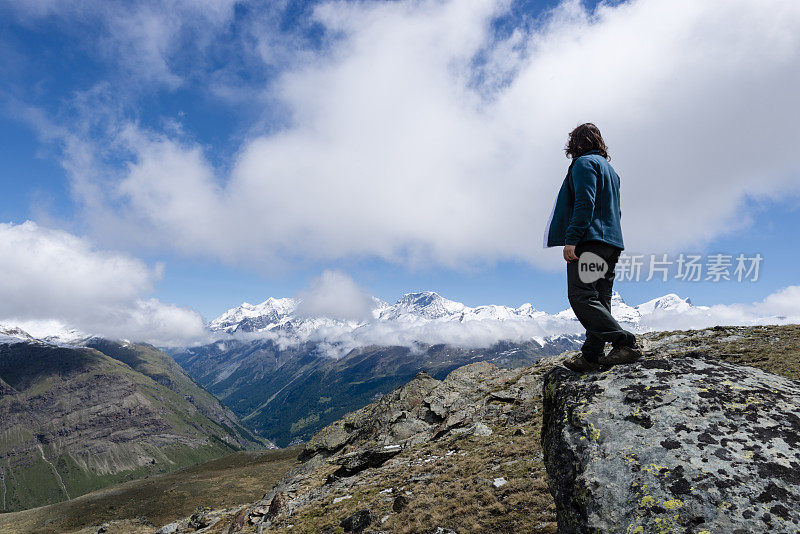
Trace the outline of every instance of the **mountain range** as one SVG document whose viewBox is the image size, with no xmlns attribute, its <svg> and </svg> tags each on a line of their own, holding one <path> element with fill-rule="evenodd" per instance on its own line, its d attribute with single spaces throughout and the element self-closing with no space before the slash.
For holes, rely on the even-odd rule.
<svg viewBox="0 0 800 534">
<path fill-rule="evenodd" d="M 507 368 L 529 365 L 541 358 L 578 347 L 582 340 L 581 327 L 569 309 L 552 315 L 525 304 L 516 308 L 494 305 L 471 307 L 445 298 L 432 291 L 406 294 L 393 305 L 372 297 L 371 317 L 356 320 L 304 314 L 301 299 L 270 298 L 258 305 L 245 303 L 222 314 L 207 325 L 217 340 L 206 344 L 169 352 L 185 370 L 232 409 L 244 423 L 281 446 L 310 438 L 316 431 L 350 411 L 359 408 L 414 377 L 420 370 L 440 379 L 459 366 L 482 360 Z M 649 315 L 677 313 L 693 308 L 690 301 L 672 294 L 632 307 L 616 293 L 613 300 L 614 313 L 629 327 L 640 331 Z"/>
<path fill-rule="evenodd" d="M 226 340 L 228 334 L 241 339 L 251 338 L 271 339 L 283 345 L 311 342 L 322 345 L 331 357 L 339 356 L 354 348 L 379 345 L 445 344 L 472 348 L 489 346 L 500 341 L 545 343 L 553 336 L 578 334 L 583 331 L 570 308 L 553 315 L 539 310 L 528 302 L 516 308 L 499 305 L 468 306 L 445 298 L 434 292 L 427 291 L 407 294 L 391 304 L 371 296 L 372 308 L 368 317 L 345 319 L 322 315 L 311 315 L 303 312 L 303 300 L 290 298 L 270 298 L 257 305 L 245 303 L 227 311 L 209 323 L 207 328 L 219 339 Z M 616 291 L 611 298 L 614 316 L 626 327 L 638 332 L 651 330 L 647 322 L 655 316 L 660 319 L 709 308 L 693 305 L 689 299 L 670 294 L 633 306 L 628 305 Z"/>
</svg>

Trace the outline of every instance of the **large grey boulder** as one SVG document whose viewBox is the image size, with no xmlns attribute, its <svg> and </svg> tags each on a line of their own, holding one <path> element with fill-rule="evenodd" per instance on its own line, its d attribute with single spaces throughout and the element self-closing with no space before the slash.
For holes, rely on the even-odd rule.
<svg viewBox="0 0 800 534">
<path fill-rule="evenodd" d="M 711 533 L 800 532 L 800 383 L 745 366 L 694 356 L 665 360 L 645 360 L 637 364 L 616 367 L 607 372 L 579 375 L 558 367 L 545 376 L 542 441 L 551 492 L 555 498 L 560 532 Z"/>
</svg>

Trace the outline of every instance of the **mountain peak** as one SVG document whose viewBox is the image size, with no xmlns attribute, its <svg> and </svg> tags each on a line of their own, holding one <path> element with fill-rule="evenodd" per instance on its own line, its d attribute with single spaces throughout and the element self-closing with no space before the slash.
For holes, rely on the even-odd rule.
<svg viewBox="0 0 800 534">
<path fill-rule="evenodd" d="M 426 306 L 438 301 L 445 300 L 438 293 L 431 291 L 423 291 L 419 292 L 414 292 L 405 294 L 397 300 L 396 304 L 401 305 L 409 305 Z"/>
<path fill-rule="evenodd" d="M 575 332 L 576 320 L 571 308 L 554 315 L 536 310 L 529 302 L 516 308 L 500 305 L 484 305 L 473 307 L 446 298 L 434 291 L 418 291 L 404 294 L 393 305 L 373 297 L 371 317 L 356 321 L 346 321 L 340 318 L 316 315 L 312 316 L 302 313 L 299 299 L 271 297 L 255 305 L 246 302 L 226 312 L 208 325 L 211 332 L 270 332 L 284 336 L 291 342 L 325 338 L 327 342 L 345 339 L 344 344 L 353 343 L 353 336 L 373 336 L 377 328 L 383 332 L 389 329 L 404 336 L 414 336 L 417 342 L 427 334 L 417 329 L 430 322 L 446 323 L 455 322 L 473 325 L 480 323 L 491 325 L 492 332 L 509 332 L 497 335 L 519 336 L 519 326 L 533 338 Z M 670 293 L 636 306 L 628 305 L 619 292 L 613 291 L 611 300 L 613 316 L 628 328 L 647 330 L 646 317 L 653 314 L 660 318 L 664 314 L 678 314 L 694 309 L 689 299 Z M 499 328 L 498 324 L 508 322 Z"/>
<path fill-rule="evenodd" d="M 401 315 L 411 313 L 429 319 L 434 319 L 461 313 L 469 309 L 464 304 L 446 299 L 435 292 L 429 291 L 409 293 L 398 299 L 391 314 L 384 318 L 396 318 Z"/>
<path fill-rule="evenodd" d="M 238 306 L 227 311 L 209 323 L 209 328 L 213 331 L 223 331 L 233 332 L 239 330 L 251 331 L 266 325 L 277 322 L 292 313 L 298 302 L 292 298 L 278 298 L 270 297 L 259 304 L 255 305 L 245 302 Z"/>
<path fill-rule="evenodd" d="M 687 298 L 682 298 L 676 294 L 672 293 L 645 302 L 636 307 L 641 314 L 648 314 L 660 311 L 685 311 L 693 307 L 690 300 Z"/>
</svg>

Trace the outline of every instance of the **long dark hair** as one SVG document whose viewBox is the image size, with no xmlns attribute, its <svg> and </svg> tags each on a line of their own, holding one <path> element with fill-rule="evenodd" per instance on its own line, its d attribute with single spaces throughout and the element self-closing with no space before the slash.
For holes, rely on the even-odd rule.
<svg viewBox="0 0 800 534">
<path fill-rule="evenodd" d="M 568 141 L 564 149 L 567 157 L 574 159 L 592 150 L 597 150 L 605 159 L 610 159 L 607 149 L 607 146 L 602 137 L 600 131 L 596 125 L 592 123 L 585 123 L 578 126 L 570 132 Z"/>
</svg>

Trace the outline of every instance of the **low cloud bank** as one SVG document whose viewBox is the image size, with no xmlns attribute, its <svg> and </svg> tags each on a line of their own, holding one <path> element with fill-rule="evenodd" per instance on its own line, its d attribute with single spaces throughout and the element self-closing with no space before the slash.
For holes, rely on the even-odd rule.
<svg viewBox="0 0 800 534">
<path fill-rule="evenodd" d="M 644 331 L 653 330 L 672 330 L 705 328 L 719 325 L 732 326 L 736 325 L 747 326 L 773 324 L 800 324 L 800 286 L 788 286 L 768 296 L 763 300 L 749 304 L 714 305 L 709 307 L 694 307 L 680 313 L 673 313 L 657 311 L 643 319 L 639 329 Z"/>
<path fill-rule="evenodd" d="M 463 312 L 432 319 L 413 313 L 389 320 L 379 317 L 379 309 L 369 320 L 357 321 L 317 316 L 310 318 L 290 313 L 280 327 L 260 332 L 235 333 L 232 338 L 240 341 L 271 340 L 282 348 L 296 347 L 304 343 L 315 344 L 320 352 L 336 359 L 352 350 L 372 346 L 403 346 L 415 349 L 425 345 L 444 344 L 464 348 L 478 348 L 489 347 L 503 341 L 521 343 L 533 341 L 540 343 L 557 336 L 583 334 L 584 330 L 572 313 L 551 314 L 526 310 L 500 307 L 501 313 L 483 313 L 480 308 L 465 308 Z M 614 310 L 623 326 L 638 333 L 662 330 L 697 329 L 720 325 L 800 324 L 800 286 L 788 286 L 755 303 L 706 306 L 693 306 L 672 295 L 657 300 L 676 303 L 664 309 L 653 305 L 653 301 L 632 308 L 621 302 Z M 311 284 L 312 288 L 324 284 L 342 285 L 360 297 L 367 294 L 343 273 L 327 272 L 321 278 Z M 215 333 L 217 340 L 232 339 L 230 334 Z"/>
</svg>

